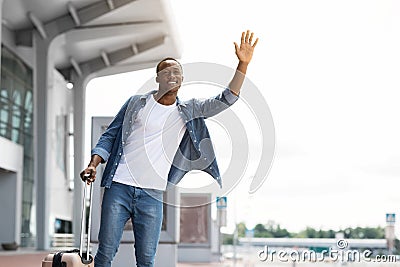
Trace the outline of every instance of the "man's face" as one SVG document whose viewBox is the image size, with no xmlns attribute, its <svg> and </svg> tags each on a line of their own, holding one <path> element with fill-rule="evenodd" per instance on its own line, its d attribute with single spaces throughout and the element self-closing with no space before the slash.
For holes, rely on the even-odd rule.
<svg viewBox="0 0 400 267">
<path fill-rule="evenodd" d="M 162 90 L 163 93 L 168 94 L 177 94 L 178 91 L 182 83 L 183 79 L 182 71 L 180 66 L 176 61 L 172 60 L 166 60 L 161 63 L 159 67 L 159 72 L 157 73 L 156 82 L 159 83 L 159 90 Z"/>
</svg>

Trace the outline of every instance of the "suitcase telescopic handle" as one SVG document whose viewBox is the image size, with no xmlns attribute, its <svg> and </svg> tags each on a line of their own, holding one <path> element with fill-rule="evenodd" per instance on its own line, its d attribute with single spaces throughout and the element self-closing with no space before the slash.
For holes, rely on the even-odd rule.
<svg viewBox="0 0 400 267">
<path fill-rule="evenodd" d="M 90 245 L 91 223 L 92 204 L 93 190 L 93 182 L 88 185 L 84 182 L 84 192 L 82 208 L 81 224 L 80 243 L 80 247 L 79 254 L 82 260 L 83 258 L 83 250 L 84 242 L 85 230 L 87 227 L 88 234 L 87 234 L 86 255 L 86 261 L 90 260 L 89 250 L 90 252 Z M 86 200 L 88 195 L 88 189 L 89 191 L 89 209 L 88 220 L 86 220 L 86 216 L 87 210 Z"/>
</svg>

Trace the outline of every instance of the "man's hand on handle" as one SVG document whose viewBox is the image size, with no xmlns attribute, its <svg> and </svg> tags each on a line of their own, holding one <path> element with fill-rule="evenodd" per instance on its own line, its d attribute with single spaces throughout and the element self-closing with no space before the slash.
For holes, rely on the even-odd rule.
<svg viewBox="0 0 400 267">
<path fill-rule="evenodd" d="M 88 166 L 87 168 L 83 170 L 80 174 L 80 176 L 83 182 L 85 182 L 89 185 L 90 183 L 95 181 L 96 177 L 96 168 L 93 166 Z"/>
<path fill-rule="evenodd" d="M 80 174 L 80 176 L 83 182 L 85 182 L 89 185 L 91 183 L 95 181 L 96 177 L 96 167 L 102 162 L 102 158 L 101 157 L 97 155 L 93 155 L 89 164 L 87 168 L 83 170 Z"/>
</svg>

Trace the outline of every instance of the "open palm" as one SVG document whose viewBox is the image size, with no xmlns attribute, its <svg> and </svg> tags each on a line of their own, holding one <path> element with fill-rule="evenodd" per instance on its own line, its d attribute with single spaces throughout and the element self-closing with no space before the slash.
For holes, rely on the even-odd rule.
<svg viewBox="0 0 400 267">
<path fill-rule="evenodd" d="M 253 39 L 254 33 L 247 30 L 247 32 L 242 32 L 240 47 L 236 42 L 234 42 L 235 48 L 235 52 L 239 60 L 240 61 L 244 63 L 248 63 L 251 61 L 254 49 L 258 41 L 258 37 L 253 44 Z"/>
</svg>

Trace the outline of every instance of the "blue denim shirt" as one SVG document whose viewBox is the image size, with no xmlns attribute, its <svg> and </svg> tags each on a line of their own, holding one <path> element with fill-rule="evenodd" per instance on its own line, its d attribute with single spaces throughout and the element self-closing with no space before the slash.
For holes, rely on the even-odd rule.
<svg viewBox="0 0 400 267">
<path fill-rule="evenodd" d="M 237 101 L 238 97 L 227 88 L 217 96 L 204 100 L 193 99 L 186 101 L 181 101 L 177 98 L 177 104 L 178 110 L 183 120 L 185 121 L 186 129 L 178 149 L 174 157 L 168 176 L 168 183 L 177 184 L 183 177 L 188 172 L 192 170 L 201 170 L 208 173 L 216 180 L 220 187 L 222 187 L 222 183 L 213 147 L 208 130 L 205 123 L 205 119 L 221 112 Z M 157 91 L 152 91 L 144 95 L 135 95 L 129 98 L 123 106 L 100 138 L 97 144 L 92 150 L 91 155 L 98 154 L 102 159 L 102 163 L 107 162 L 101 181 L 101 186 L 109 188 L 120 161 L 126 141 L 135 126 L 136 117 L 139 112 L 146 104 L 147 98 Z"/>
</svg>

